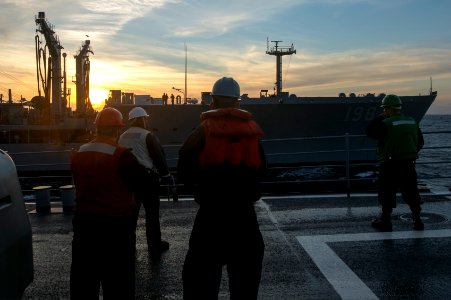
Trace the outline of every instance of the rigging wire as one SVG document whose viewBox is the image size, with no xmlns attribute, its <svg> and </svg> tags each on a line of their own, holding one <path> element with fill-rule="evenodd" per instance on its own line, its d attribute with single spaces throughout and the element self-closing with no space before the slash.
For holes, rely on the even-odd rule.
<svg viewBox="0 0 451 300">
<path fill-rule="evenodd" d="M 5 71 L 0 71 L 0 76 L 6 77 L 6 78 L 14 81 L 16 85 L 22 86 L 32 91 L 34 91 L 34 90 L 31 86 L 26 84 L 26 83 L 9 73 Z M 13 99 L 21 99 L 22 97 L 22 95 L 21 95 L 13 90 L 11 91 Z M 7 87 L 3 84 L 0 85 L 0 90 L 4 91 L 5 94 L 8 94 L 10 88 Z"/>
<path fill-rule="evenodd" d="M 284 77 L 283 81 L 286 82 L 287 75 L 288 71 L 291 61 L 292 55 L 289 55 L 289 60 L 286 70 L 285 68 L 285 73 L 283 79 Z M 285 84 L 282 85 L 285 86 Z"/>
</svg>

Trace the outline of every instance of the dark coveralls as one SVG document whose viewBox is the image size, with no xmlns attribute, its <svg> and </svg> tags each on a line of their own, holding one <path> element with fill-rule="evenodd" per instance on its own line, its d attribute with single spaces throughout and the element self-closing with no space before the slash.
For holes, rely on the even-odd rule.
<svg viewBox="0 0 451 300">
<path fill-rule="evenodd" d="M 164 151 L 157 137 L 149 131 L 143 128 L 137 127 L 132 127 L 121 135 L 119 142 L 123 147 L 131 148 L 132 153 L 136 156 L 139 162 L 146 167 L 147 172 L 145 176 L 142 180 L 145 183 L 142 189 L 136 193 L 136 209 L 134 213 L 135 223 L 135 229 L 138 221 L 140 208 L 142 203 L 145 209 L 146 227 L 146 233 L 148 248 L 150 251 L 154 250 L 158 254 L 161 241 L 161 232 L 159 216 L 160 200 L 159 195 L 160 181 L 160 177 L 167 177 L 170 175 Z M 141 141 L 142 134 L 145 138 Z M 141 151 L 138 150 L 141 146 Z"/>
<path fill-rule="evenodd" d="M 381 219 L 389 221 L 392 211 L 396 206 L 396 193 L 399 187 L 403 199 L 409 206 L 414 220 L 419 220 L 421 209 L 421 200 L 417 185 L 417 175 L 415 167 L 415 162 L 418 157 L 418 153 L 424 144 L 423 135 L 418 125 L 413 118 L 399 114 L 388 118 L 381 115 L 377 117 L 367 126 L 366 131 L 367 136 L 378 140 L 377 149 L 377 156 L 379 161 L 378 190 L 378 200 L 382 207 L 382 212 Z"/>
<path fill-rule="evenodd" d="M 259 183 L 266 173 L 266 159 L 259 140 L 263 133 L 257 124 L 251 120 L 251 114 L 245 111 L 236 109 L 220 109 L 203 113 L 201 126 L 196 129 L 185 142 L 179 152 L 178 171 L 178 180 L 182 181 L 186 187 L 191 188 L 199 207 L 190 238 L 189 247 L 185 260 L 182 274 L 184 299 L 217 299 L 222 275 L 223 264 L 227 266 L 231 299 L 256 299 L 260 282 L 264 249 L 264 245 L 253 203 L 261 198 Z"/>
<path fill-rule="evenodd" d="M 101 284 L 104 299 L 134 299 L 135 293 L 135 249 L 133 219 L 132 214 L 135 208 L 132 191 L 136 190 L 142 185 L 140 181 L 146 170 L 141 166 L 131 152 L 108 140 L 99 137 L 91 142 L 80 147 L 79 151 L 73 156 L 71 165 L 76 192 L 73 226 L 72 259 L 70 279 L 70 293 L 71 299 L 98 299 Z"/>
</svg>

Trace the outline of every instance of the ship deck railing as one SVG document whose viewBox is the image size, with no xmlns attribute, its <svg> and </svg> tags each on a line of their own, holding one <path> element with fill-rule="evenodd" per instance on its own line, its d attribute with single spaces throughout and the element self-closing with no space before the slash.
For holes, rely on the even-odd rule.
<svg viewBox="0 0 451 300">
<path fill-rule="evenodd" d="M 274 156 L 293 155 L 340 155 L 343 159 L 338 161 L 321 163 L 296 165 L 269 165 L 269 174 L 282 174 L 286 172 L 290 173 L 297 169 L 302 169 L 304 174 L 309 174 L 309 168 L 313 173 L 319 169 L 333 169 L 338 176 L 320 175 L 315 177 L 309 176 L 287 176 L 283 179 L 273 178 L 262 183 L 264 192 L 273 193 L 288 193 L 295 192 L 299 193 L 336 192 L 343 192 L 349 196 L 354 193 L 369 189 L 374 191 L 377 183 L 377 161 L 356 162 L 351 160 L 352 152 L 365 152 L 374 154 L 375 148 L 350 149 L 349 140 L 353 138 L 367 138 L 363 135 L 353 135 L 346 134 L 342 135 L 318 137 L 306 137 L 289 139 L 263 140 L 262 143 L 274 143 L 292 141 L 303 141 L 311 139 L 342 139 L 344 148 L 334 150 L 298 151 L 279 153 L 266 153 L 269 159 Z M 443 155 L 433 160 L 426 160 L 421 153 L 432 151 L 451 151 L 451 145 L 430 146 L 426 145 L 421 151 L 417 164 L 419 186 L 426 190 L 428 183 L 436 180 L 449 181 L 451 172 L 451 155 Z M 18 164 L 17 168 L 21 182 L 44 182 L 49 183 L 63 181 L 60 185 L 71 184 L 72 180 L 70 174 L 59 173 L 51 176 L 51 172 L 44 172 L 46 175 L 21 176 L 21 169 L 31 166 Z M 421 171 L 422 166 L 431 166 L 440 167 L 441 173 L 436 172 L 434 176 L 428 175 Z M 423 132 L 424 136 L 441 134 L 449 135 L 451 131 L 435 131 L 431 132 Z M 34 167 L 45 168 L 55 167 L 55 163 L 44 163 L 40 164 L 33 164 Z M 357 176 L 352 171 L 357 169 L 362 170 L 371 170 L 362 176 Z M 9 153 L 13 158 L 22 155 L 35 154 L 31 152 L 22 152 L 20 153 Z M 180 148 L 181 145 L 164 145 L 163 148 Z M 56 151 L 45 151 L 38 154 L 54 155 Z M 58 188 L 53 184 L 52 192 L 58 192 Z M 171 157 L 167 161 L 176 161 L 178 157 Z M 69 162 L 59 165 L 69 168 Z M 25 189 L 23 193 L 29 193 L 32 189 Z M 450 139 L 443 139 L 443 143 L 447 143 Z M 176 173 L 175 169 L 171 169 L 172 173 Z"/>
<path fill-rule="evenodd" d="M 359 192 L 363 189 L 372 189 L 376 191 L 377 185 L 378 167 L 378 163 L 376 159 L 363 162 L 353 161 L 350 159 L 353 152 L 365 152 L 371 155 L 375 153 L 375 147 L 365 148 L 351 149 L 350 144 L 350 139 L 367 139 L 366 135 L 352 135 L 346 134 L 342 135 L 315 137 L 306 137 L 289 139 L 263 140 L 268 143 L 293 141 L 324 140 L 341 139 L 345 146 L 341 149 L 331 150 L 307 151 L 284 153 L 266 153 L 269 158 L 273 156 L 293 155 L 300 156 L 304 155 L 309 156 L 317 156 L 323 154 L 341 157 L 343 159 L 332 162 L 309 164 L 305 164 L 301 167 L 307 174 L 309 168 L 314 169 L 321 168 L 325 169 L 330 168 L 337 170 L 342 170 L 341 176 L 333 178 L 316 178 L 312 179 L 306 178 L 295 178 L 294 180 L 272 181 L 265 182 L 266 186 L 278 185 L 291 186 L 299 186 L 295 191 L 304 191 L 308 192 L 317 191 L 323 192 L 329 188 L 346 193 L 349 198 L 352 191 Z M 447 192 L 444 193 L 451 196 L 451 184 L 447 183 L 451 177 L 451 148 L 451 144 L 438 146 L 434 145 L 430 146 L 426 144 L 421 150 L 418 160 L 416 161 L 418 177 L 418 184 L 420 191 L 430 192 L 429 184 L 437 180 L 441 180 L 446 185 Z M 422 171 L 422 166 L 432 166 L 435 168 L 440 167 L 440 174 L 429 175 Z M 449 155 L 443 155 L 433 160 L 429 159 L 431 155 L 423 155 L 426 153 L 441 151 L 449 151 Z M 450 135 L 451 131 L 430 131 L 428 132 L 423 132 L 425 139 L 429 136 L 436 135 Z M 373 170 L 370 175 L 359 177 L 352 173 L 352 169 L 365 170 Z M 289 171 L 297 167 L 289 166 L 272 166 L 269 171 L 276 170 L 280 173 L 285 170 Z M 444 143 L 451 143 L 449 138 L 441 140 Z M 309 185 L 315 186 L 309 189 Z"/>
</svg>

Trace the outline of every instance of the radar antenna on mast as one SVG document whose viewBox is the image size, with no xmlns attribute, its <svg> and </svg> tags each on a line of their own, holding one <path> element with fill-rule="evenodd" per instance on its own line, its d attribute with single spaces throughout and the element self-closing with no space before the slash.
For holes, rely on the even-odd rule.
<svg viewBox="0 0 451 300">
<path fill-rule="evenodd" d="M 272 55 L 276 56 L 276 95 L 278 98 L 281 97 L 282 85 L 282 56 L 287 55 L 291 55 L 296 53 L 296 51 L 292 43 L 291 46 L 279 46 L 279 42 L 280 43 L 284 41 L 271 41 L 271 43 L 275 43 L 275 46 L 271 47 L 269 45 L 269 41 L 267 38 L 267 49 L 266 54 Z"/>
</svg>

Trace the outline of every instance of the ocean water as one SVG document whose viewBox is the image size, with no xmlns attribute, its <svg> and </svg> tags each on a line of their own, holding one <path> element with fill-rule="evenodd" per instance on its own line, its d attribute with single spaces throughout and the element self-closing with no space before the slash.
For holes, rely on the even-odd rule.
<svg viewBox="0 0 451 300">
<path fill-rule="evenodd" d="M 420 123 L 420 127 L 423 133 L 425 141 L 424 148 L 420 151 L 417 163 L 417 172 L 420 185 L 424 185 L 437 192 L 450 192 L 451 182 L 451 115 L 426 115 Z M 291 168 L 278 172 L 274 172 L 274 177 L 275 181 L 280 181 L 305 182 L 307 187 L 313 183 L 317 183 L 322 191 L 327 184 L 331 184 L 334 180 L 346 178 L 344 165 L 341 167 L 319 166 Z M 352 187 L 359 189 L 366 189 L 370 190 L 376 188 L 377 170 L 377 162 L 373 165 L 355 166 L 351 166 L 350 173 L 350 177 L 353 182 Z M 343 186 L 343 184 L 338 184 L 338 187 Z M 334 189 L 337 185 L 331 185 Z M 317 182 L 322 180 L 323 184 Z"/>
<path fill-rule="evenodd" d="M 451 115 L 426 115 L 420 123 L 420 127 L 423 133 L 425 142 L 424 148 L 419 152 L 419 158 L 417 161 L 417 171 L 420 182 L 424 182 L 432 188 L 448 190 L 451 186 Z"/>
</svg>

